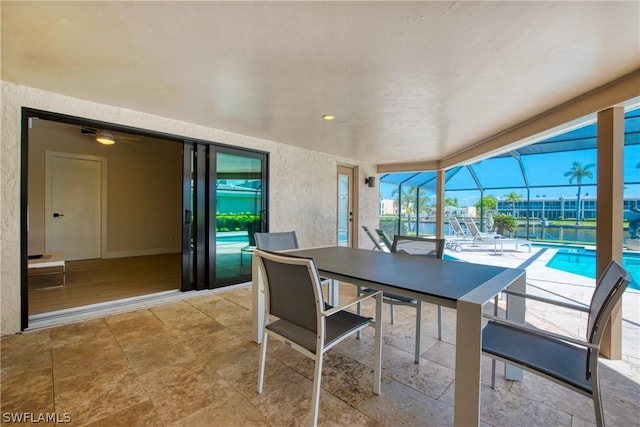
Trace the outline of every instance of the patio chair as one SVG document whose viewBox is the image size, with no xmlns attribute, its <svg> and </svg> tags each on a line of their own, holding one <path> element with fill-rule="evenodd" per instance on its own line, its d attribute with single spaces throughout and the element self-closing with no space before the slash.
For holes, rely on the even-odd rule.
<svg viewBox="0 0 640 427">
<path fill-rule="evenodd" d="M 378 235 L 380 239 L 387 247 L 387 248 L 391 248 L 392 247 L 392 243 L 391 240 L 384 231 L 380 229 L 377 229 L 375 230 Z"/>
<path fill-rule="evenodd" d="M 343 306 L 334 308 L 324 303 L 318 272 L 313 259 L 303 258 L 279 253 L 267 252 L 258 249 L 255 251 L 264 282 L 266 324 L 263 329 L 257 391 L 262 394 L 268 338 L 272 337 L 285 343 L 295 350 L 315 361 L 311 415 L 313 426 L 317 425 L 323 361 L 323 355 L 338 343 L 374 322 L 376 328 L 373 390 L 375 394 L 380 394 L 381 339 L 381 324 L 378 320 L 357 315 L 344 309 L 370 297 L 376 297 L 376 316 L 381 316 L 381 292 L 376 291 L 352 300 Z"/>
<path fill-rule="evenodd" d="M 593 399 L 596 422 L 599 427 L 604 426 L 604 416 L 598 376 L 598 356 L 603 333 L 613 309 L 620 300 L 631 279 L 628 273 L 616 261 L 611 261 L 597 283 L 589 306 L 570 304 L 518 292 L 506 291 L 508 295 L 515 295 L 566 308 L 588 313 L 586 341 L 573 338 L 512 322 L 502 318 L 486 315 L 490 320 L 483 330 L 482 339 L 482 352 L 492 358 L 492 388 L 495 388 L 495 359 L 500 360 L 510 365 L 515 365 Z"/>
<path fill-rule="evenodd" d="M 374 235 L 369 228 L 363 225 L 362 227 L 369 238 L 371 239 L 374 244 L 374 249 L 384 252 L 390 252 L 390 248 L 385 245 L 378 237 L 374 236 Z"/>
<path fill-rule="evenodd" d="M 445 239 L 425 238 L 395 235 L 393 242 L 391 252 L 420 256 L 429 256 L 439 258 L 443 257 L 445 245 Z M 395 306 L 398 305 L 410 306 L 416 308 L 416 330 L 414 359 L 416 364 L 420 362 L 421 346 L 421 328 L 422 320 L 421 316 L 422 312 L 421 301 L 398 295 L 391 293 L 383 292 L 383 302 L 390 305 L 391 324 L 395 323 Z M 442 339 L 443 324 L 442 315 L 442 307 L 438 305 L 438 339 Z M 365 294 L 372 290 L 359 288 L 359 294 Z M 358 314 L 361 307 L 358 304 Z"/>
<path fill-rule="evenodd" d="M 277 251 L 295 249 L 299 248 L 297 237 L 295 231 L 289 231 L 285 232 L 272 232 L 270 233 L 266 232 L 254 233 L 255 241 L 257 249 L 262 249 L 272 251 Z"/>
<path fill-rule="evenodd" d="M 244 254 L 251 254 L 255 251 L 256 247 L 255 236 L 256 231 L 261 230 L 261 225 L 260 221 L 251 222 L 247 223 L 248 245 L 241 248 L 240 257 L 241 265 L 245 264 L 244 263 Z"/>
<path fill-rule="evenodd" d="M 281 251 L 297 249 L 299 248 L 296 232 L 294 231 L 288 231 L 284 232 L 262 232 L 254 234 L 256 248 L 269 251 Z M 333 283 L 331 279 L 324 277 L 320 278 L 322 285 L 326 284 L 328 288 L 327 292 L 330 296 L 333 292 Z"/>
</svg>

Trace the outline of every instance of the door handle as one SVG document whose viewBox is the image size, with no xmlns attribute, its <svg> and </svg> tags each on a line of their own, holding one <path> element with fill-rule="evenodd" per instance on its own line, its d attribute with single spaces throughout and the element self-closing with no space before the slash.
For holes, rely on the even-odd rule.
<svg viewBox="0 0 640 427">
<path fill-rule="evenodd" d="M 54 212 L 53 215 L 54 218 L 62 217 L 65 215 L 63 214 L 59 214 L 61 213 Z"/>
</svg>

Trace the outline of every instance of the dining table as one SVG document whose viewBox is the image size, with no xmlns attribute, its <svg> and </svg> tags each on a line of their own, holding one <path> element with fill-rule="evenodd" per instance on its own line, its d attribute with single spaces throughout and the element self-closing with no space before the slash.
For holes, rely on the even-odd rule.
<svg viewBox="0 0 640 427">
<path fill-rule="evenodd" d="M 481 370 L 483 313 L 485 305 L 507 288 L 524 293 L 526 289 L 526 270 L 397 253 L 389 253 L 365 249 L 339 246 L 326 246 L 287 251 L 288 254 L 313 259 L 320 274 L 332 279 L 335 283 L 330 292 L 330 298 L 337 304 L 338 292 L 338 283 L 342 282 L 392 293 L 398 295 L 451 308 L 456 310 L 454 426 L 465 426 L 480 425 Z M 252 318 L 254 340 L 261 343 L 264 321 L 264 295 L 262 291 L 263 284 L 261 274 L 254 259 L 253 267 Z M 525 302 L 523 298 L 511 295 L 506 295 L 506 319 L 524 324 Z M 513 380 L 522 380 L 522 371 L 518 368 L 506 365 L 505 378 Z"/>
</svg>

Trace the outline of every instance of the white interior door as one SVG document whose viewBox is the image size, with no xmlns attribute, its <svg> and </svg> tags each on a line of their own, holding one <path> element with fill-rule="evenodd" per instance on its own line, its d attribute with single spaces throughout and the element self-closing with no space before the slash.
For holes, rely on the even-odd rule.
<svg viewBox="0 0 640 427">
<path fill-rule="evenodd" d="M 46 163 L 45 221 L 46 232 L 45 247 L 46 252 L 62 252 L 64 260 L 94 259 L 101 257 L 102 235 L 103 189 L 103 175 L 106 171 L 106 159 L 94 156 L 47 152 Z"/>
</svg>

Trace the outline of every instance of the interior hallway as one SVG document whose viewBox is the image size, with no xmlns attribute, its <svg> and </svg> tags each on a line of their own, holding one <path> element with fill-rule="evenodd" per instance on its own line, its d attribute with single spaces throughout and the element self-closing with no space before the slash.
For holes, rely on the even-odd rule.
<svg viewBox="0 0 640 427">
<path fill-rule="evenodd" d="M 196 297 L 151 308 L 2 338 L 1 412 L 70 413 L 71 425 L 111 426 L 169 425 L 202 426 L 278 426 L 305 425 L 310 405 L 313 362 L 287 347 L 272 341 L 268 353 L 264 393 L 256 394 L 259 346 L 251 341 L 250 287 Z M 396 325 L 389 325 L 388 308 L 385 304 L 383 362 L 383 395 L 376 396 L 371 393 L 373 329 L 368 330 L 362 340 L 349 339 L 330 351 L 325 358 L 319 425 L 352 426 L 427 426 L 453 425 L 455 312 L 445 308 L 445 341 L 436 340 L 436 306 L 424 304 L 423 363 L 413 364 L 413 328 L 415 311 L 406 307 L 397 308 Z M 526 372 L 524 384 L 498 380 L 498 391 L 489 388 L 490 360 L 483 357 L 483 376 L 481 418 L 487 425 L 512 426 L 583 426 L 594 424 L 592 401 Z M 640 385 L 627 376 L 604 365 L 601 370 L 606 420 L 612 426 L 637 426 L 640 410 Z M 341 286 L 341 294 L 354 292 L 351 286 Z"/>
</svg>

